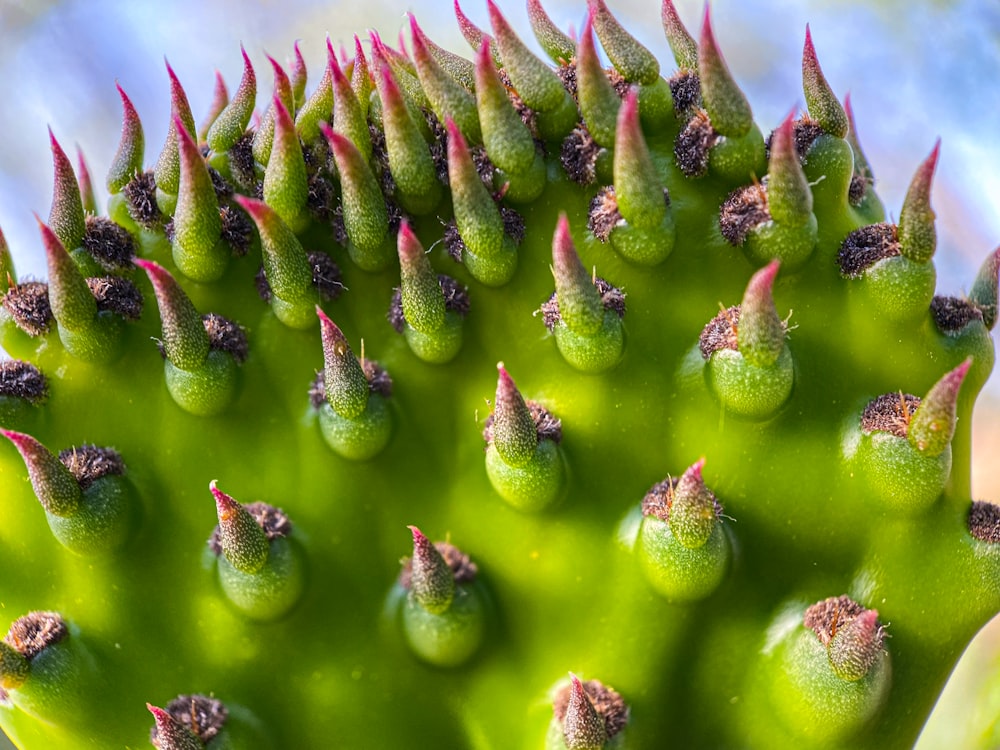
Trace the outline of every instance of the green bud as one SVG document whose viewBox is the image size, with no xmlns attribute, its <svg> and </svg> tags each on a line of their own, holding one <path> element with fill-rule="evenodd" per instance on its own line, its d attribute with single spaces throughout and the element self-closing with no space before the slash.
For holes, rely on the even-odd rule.
<svg viewBox="0 0 1000 750">
<path fill-rule="evenodd" d="M 86 229 L 84 211 L 79 186 L 71 163 L 49 128 L 49 132 L 54 168 L 54 176 L 52 204 L 47 222 L 68 252 L 81 246 Z"/>
<path fill-rule="evenodd" d="M 536 153 L 535 143 L 532 136 L 511 103 L 505 87 L 501 81 L 490 53 L 488 42 L 484 40 L 476 55 L 476 98 L 484 145 L 491 160 L 497 167 L 511 174 L 518 174 L 528 171 L 535 161 Z"/>
<path fill-rule="evenodd" d="M 700 41 L 698 48 L 698 66 L 704 106 L 708 113 L 713 127 L 717 132 L 728 138 L 739 138 L 749 133 L 753 125 L 751 108 L 745 96 L 736 84 L 716 43 L 710 20 L 709 9 L 706 5 Z"/>
<path fill-rule="evenodd" d="M 260 235 L 264 273 L 271 292 L 270 304 L 277 317 L 287 326 L 299 329 L 306 329 L 317 325 L 314 311 L 318 296 L 312 281 L 312 269 L 305 251 L 294 232 L 271 206 L 255 199 L 236 196 L 235 200 L 253 219 Z"/>
<path fill-rule="evenodd" d="M 934 223 L 935 214 L 930 204 L 930 195 L 933 177 L 937 162 L 940 148 L 939 139 L 931 153 L 918 169 L 910 185 L 901 210 L 898 226 L 899 252 L 905 258 L 917 263 L 926 263 L 930 261 L 936 248 L 936 233 Z"/>
<path fill-rule="evenodd" d="M 659 77 L 659 63 L 653 54 L 626 31 L 612 14 L 603 0 L 588 0 L 589 14 L 598 37 L 614 68 L 629 82 L 635 84 L 650 85 L 656 82 Z"/>
<path fill-rule="evenodd" d="M 308 179 L 305 162 L 297 132 L 286 105 L 276 96 L 272 103 L 274 140 L 263 179 L 263 195 L 266 202 L 288 226 L 300 226 L 303 222 L 303 214 L 308 197 Z"/>
<path fill-rule="evenodd" d="M 431 53 L 426 36 L 419 26 L 414 16 L 410 14 L 410 24 L 412 39 L 414 62 L 421 86 L 434 112 L 442 123 L 449 119 L 456 123 L 460 131 L 470 140 L 477 143 L 482 139 L 480 124 L 474 96 L 461 84 L 445 71 Z"/>
<path fill-rule="evenodd" d="M 144 157 L 144 136 L 140 119 L 131 101 L 121 86 L 117 85 L 123 107 L 123 121 L 119 145 L 107 177 L 107 189 L 112 194 L 118 193 L 137 175 L 142 172 Z"/>
<path fill-rule="evenodd" d="M 381 65 L 378 71 L 378 92 L 382 107 L 382 121 L 385 135 L 390 171 L 396 186 L 396 194 L 401 204 L 408 210 L 416 214 L 425 214 L 433 210 L 441 200 L 442 190 L 428 145 L 418 124 L 414 120 L 389 65 Z"/>
<path fill-rule="evenodd" d="M 180 178 L 177 203 L 174 215 L 174 239 L 172 247 L 173 259 L 177 267 L 186 277 L 199 282 L 217 281 L 225 271 L 230 254 L 228 246 L 220 241 L 222 225 L 214 186 L 206 164 L 196 143 L 180 122 L 176 119 L 177 141 L 180 157 Z"/>
<path fill-rule="evenodd" d="M 180 157 L 178 139 L 178 128 L 184 129 L 193 137 L 196 133 L 194 120 L 186 94 L 179 80 L 168 62 L 166 68 L 170 80 L 171 98 L 171 114 L 165 141 L 154 170 L 154 177 L 158 191 L 176 196 L 179 188 L 180 174 Z M 173 209 L 163 212 L 172 215 Z"/>
<path fill-rule="evenodd" d="M 617 122 L 621 105 L 621 100 L 608 78 L 597 54 L 592 34 L 593 12 L 591 8 L 584 24 L 576 50 L 576 61 L 578 96 L 580 111 L 591 135 L 596 143 L 606 148 L 614 147 Z"/>
<path fill-rule="evenodd" d="M 350 242 L 348 250 L 352 260 L 363 270 L 372 272 L 384 269 L 392 259 L 391 250 L 386 242 L 388 231 L 388 216 L 384 198 L 374 175 L 362 155 L 350 140 L 321 123 L 320 128 L 329 143 L 335 159 L 341 180 L 344 225 Z"/>
<path fill-rule="evenodd" d="M 219 153 L 227 152 L 244 134 L 250 121 L 256 101 L 256 76 L 248 55 L 241 45 L 241 52 L 244 63 L 244 71 L 238 88 L 231 100 L 215 120 L 207 133 L 207 142 L 212 151 Z M 190 132 L 194 132 L 193 127 Z"/>
<path fill-rule="evenodd" d="M 819 64 L 808 24 L 807 24 L 802 63 L 803 88 L 810 117 L 818 123 L 825 133 L 838 138 L 846 138 L 849 128 L 847 115 L 826 79 Z"/>
<path fill-rule="evenodd" d="M 683 72 L 697 72 L 699 55 L 697 44 L 680 19 L 675 6 L 673 0 L 663 0 L 661 7 L 661 22 L 668 42 L 679 70 Z"/>
<path fill-rule="evenodd" d="M 542 6 L 540 0 L 527 0 L 527 8 L 529 21 L 536 39 L 543 50 L 556 65 L 566 65 L 571 61 L 576 53 L 576 44 L 573 39 L 559 29 L 551 19 Z"/>
</svg>

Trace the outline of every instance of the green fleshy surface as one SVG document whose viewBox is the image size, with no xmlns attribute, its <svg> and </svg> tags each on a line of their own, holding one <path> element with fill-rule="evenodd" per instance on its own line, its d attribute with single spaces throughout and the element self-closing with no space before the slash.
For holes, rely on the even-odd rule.
<svg viewBox="0 0 1000 750">
<path fill-rule="evenodd" d="M 223 314 L 247 327 L 251 350 L 238 378 L 236 400 L 220 414 L 198 418 L 179 409 L 164 385 L 163 363 L 149 339 L 161 331 L 154 303 L 122 335 L 122 359 L 112 366 L 78 361 L 64 352 L 56 331 L 34 343 L 5 330 L 4 347 L 37 363 L 50 379 L 50 398 L 37 410 L 12 412 L 6 428 L 27 430 L 54 451 L 86 441 L 115 447 L 124 457 L 142 516 L 123 549 L 105 558 L 79 558 L 54 541 L 14 446 L 0 441 L 2 626 L 30 610 L 53 609 L 70 621 L 85 685 L 49 724 L 0 704 L 0 724 L 23 748 L 145 747 L 152 720 L 143 702 L 163 705 L 180 693 L 213 693 L 277 747 L 540 747 L 548 730 L 550 689 L 570 671 L 615 687 L 631 706 L 628 747 L 786 746 L 815 747 L 818 741 L 773 720 L 774 662 L 764 649 L 789 601 L 807 603 L 846 592 L 891 623 L 887 646 L 893 674 L 884 705 L 844 747 L 909 747 L 964 646 L 1000 605 L 1000 551 L 968 537 L 971 405 L 993 366 L 985 330 L 949 339 L 938 332 L 926 312 L 903 323 L 883 320 L 878 305 L 837 273 L 839 240 L 863 221 L 830 186 L 845 183 L 840 172 L 816 183 L 821 158 L 811 161 L 819 244 L 799 271 L 779 274 L 773 291 L 779 310 L 794 310 L 789 346 L 796 382 L 787 403 L 767 421 L 753 422 L 724 411 L 707 386 L 700 356 L 690 357 L 702 328 L 720 308 L 740 301 L 755 266 L 718 236 L 717 207 L 737 184 L 716 175 L 741 172 L 733 162 L 754 138 L 732 143 L 709 177 L 687 181 L 671 163 L 674 126 L 648 140 L 669 188 L 676 241 L 668 258 L 653 267 L 630 264 L 586 233 L 586 207 L 594 191 L 568 183 L 550 159 L 546 189 L 524 212 L 528 229 L 509 282 L 496 288 L 479 283 L 446 256 L 438 217 L 417 220 L 415 228 L 435 267 L 470 285 L 471 307 L 458 356 L 444 365 L 423 363 L 384 320 L 399 268 L 363 272 L 320 224 L 306 229 L 302 240 L 335 256 L 349 291 L 324 307 L 346 335 L 389 370 L 395 386 L 385 405 L 393 429 L 385 449 L 366 462 L 351 462 L 330 451 L 306 394 L 322 358 L 318 332 L 287 329 L 253 291 L 260 250 L 228 263 L 219 282 L 197 285 L 178 275 L 198 310 Z M 978 356 L 961 393 L 950 477 L 941 496 L 920 513 L 897 514 L 880 502 L 849 459 L 850 422 L 869 398 L 888 392 L 922 393 L 972 351 Z M 705 457 L 705 481 L 723 503 L 734 558 L 720 587 L 697 604 L 669 604 L 646 582 L 639 559 L 621 539 L 647 487 Z M 490 602 L 485 643 L 467 662 L 449 671 L 427 666 L 408 650 L 399 619 L 398 560 L 409 551 L 408 523 L 458 546 L 475 561 Z M 286 617 L 266 624 L 248 619 L 226 600 L 203 550 L 216 520 L 208 483 L 215 478 L 242 502 L 262 500 L 284 508 L 294 523 L 305 566 L 302 598 Z M 565 485 L 558 506 L 538 514 L 519 513 L 502 500 L 489 483 L 481 433 L 494 396 L 497 361 L 503 361 L 526 398 L 539 401 L 562 420 Z M 628 294 L 622 362 L 600 374 L 583 374 L 567 364 L 534 312 L 551 293 L 551 242 L 558 212 L 567 211 L 585 268 L 596 266 Z M 175 272 L 168 246 L 144 243 L 145 253 Z M 830 717 L 810 705 L 810 722 Z"/>
</svg>

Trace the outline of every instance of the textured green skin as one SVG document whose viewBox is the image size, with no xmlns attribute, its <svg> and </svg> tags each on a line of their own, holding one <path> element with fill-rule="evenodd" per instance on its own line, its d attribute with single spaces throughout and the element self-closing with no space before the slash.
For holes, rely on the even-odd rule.
<svg viewBox="0 0 1000 750">
<path fill-rule="evenodd" d="M 146 747 L 151 720 L 143 701 L 163 705 L 179 693 L 206 692 L 252 712 L 276 747 L 540 747 L 551 717 L 548 691 L 570 671 L 615 687 L 632 707 L 628 747 L 810 747 L 783 729 L 770 704 L 772 663 L 762 653 L 768 626 L 785 607 L 848 592 L 891 624 L 892 682 L 888 702 L 869 731 L 847 744 L 859 748 L 909 747 L 964 646 L 1000 605 L 1000 550 L 972 541 L 968 532 L 971 405 L 993 366 L 993 349 L 984 327 L 956 340 L 940 335 L 927 315 L 907 323 L 884 323 L 857 283 L 840 279 L 833 257 L 847 231 L 880 217 L 861 217 L 828 191 L 845 176 L 831 173 L 815 193 L 820 245 L 799 272 L 778 275 L 774 294 L 780 314 L 794 309 L 789 345 L 797 367 L 792 399 L 774 419 L 758 424 L 723 414 L 706 385 L 696 339 L 720 306 L 738 303 L 754 267 L 717 234 L 717 207 L 734 184 L 684 178 L 670 163 L 675 127 L 648 140 L 670 192 L 678 242 L 666 262 L 651 269 L 627 264 L 583 229 L 590 192 L 567 182 L 553 162 L 545 192 L 526 211 L 528 231 L 512 282 L 496 290 L 477 283 L 435 247 L 433 265 L 469 284 L 472 301 L 460 354 L 448 365 L 423 364 L 384 319 L 399 267 L 373 274 L 359 270 L 319 229 L 308 230 L 305 245 L 326 247 L 341 265 L 349 292 L 325 308 L 355 347 L 386 366 L 394 378 L 392 438 L 386 450 L 367 463 L 351 463 L 330 451 L 307 404 L 306 389 L 322 361 L 318 332 L 286 329 L 256 296 L 252 281 L 259 254 L 230 264 L 220 282 L 199 285 L 180 278 L 199 310 L 225 314 L 248 328 L 251 346 L 236 402 L 219 416 L 195 417 L 175 406 L 164 385 L 162 362 L 150 337 L 159 335 L 159 321 L 147 281 L 137 278 L 148 300 L 141 322 L 126 329 L 124 358 L 113 366 L 84 363 L 65 354 L 54 332 L 40 342 L 9 331 L 2 344 L 11 354 L 35 361 L 51 380 L 49 401 L 3 426 L 29 432 L 55 451 L 86 441 L 119 449 L 141 504 L 141 517 L 124 549 L 101 560 L 77 558 L 54 542 L 14 446 L 0 442 L 0 484 L 4 489 L 0 545 L 2 625 L 33 609 L 57 609 L 79 632 L 106 683 L 79 700 L 94 711 L 77 727 L 47 725 L 0 706 L 0 724 L 22 748 Z M 882 510 L 843 458 L 851 424 L 868 398 L 898 390 L 921 394 L 970 353 L 977 357 L 961 392 L 950 482 L 942 497 L 925 514 L 908 518 Z M 705 480 L 723 504 L 737 549 L 722 587 L 698 605 L 668 605 L 644 580 L 638 558 L 624 546 L 644 492 L 669 473 L 676 476 L 703 455 Z M 407 651 L 399 622 L 398 559 L 410 551 L 408 523 L 437 540 L 447 537 L 475 560 L 492 605 L 486 645 L 470 663 L 450 671 L 426 667 Z M 241 502 L 264 500 L 287 510 L 307 559 L 305 594 L 291 614 L 274 624 L 250 622 L 224 599 L 204 547 L 216 519 L 208 484 L 212 479 Z M 520 515 L 499 499 L 487 479 L 481 433 L 501 359 L 526 398 L 538 399 L 562 419 L 568 483 L 561 505 L 541 515 Z M 598 375 L 583 375 L 565 363 L 534 312 L 552 291 L 550 244 L 558 210 L 567 210 L 583 263 L 628 292 L 625 356 L 618 367 Z M 440 222 L 434 217 L 416 224 L 425 248 L 440 238 Z M 169 248 L 161 244 L 144 253 L 172 270 Z"/>
</svg>

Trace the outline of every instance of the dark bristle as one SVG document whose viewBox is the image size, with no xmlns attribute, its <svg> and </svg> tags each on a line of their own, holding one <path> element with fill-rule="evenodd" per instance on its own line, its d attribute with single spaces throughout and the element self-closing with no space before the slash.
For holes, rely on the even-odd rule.
<svg viewBox="0 0 1000 750">
<path fill-rule="evenodd" d="M 249 250 L 254 233 L 251 222 L 243 211 L 228 205 L 221 205 L 219 211 L 222 226 L 220 236 L 223 241 L 229 245 L 233 254 L 239 257 L 245 256 Z"/>
<path fill-rule="evenodd" d="M 37 404 L 43 402 L 47 396 L 48 388 L 46 379 L 39 369 L 31 363 L 19 360 L 0 360 L 0 396 L 22 398 L 33 404 Z"/>
<path fill-rule="evenodd" d="M 978 540 L 991 544 L 1000 544 L 1000 506 L 992 503 L 981 501 L 974 501 L 971 505 L 968 517 L 968 527 L 971 535 Z"/>
<path fill-rule="evenodd" d="M 740 306 L 732 306 L 721 311 L 705 326 L 699 338 L 699 348 L 704 359 L 708 360 L 714 352 L 724 348 L 738 350 L 737 328 L 740 315 Z"/>
<path fill-rule="evenodd" d="M 687 177 L 699 177 L 704 175 L 708 172 L 709 154 L 719 137 L 718 133 L 714 129 L 705 110 L 698 110 L 677 136 L 674 146 L 674 155 L 677 166 Z"/>
<path fill-rule="evenodd" d="M 210 349 L 225 352 L 231 355 L 238 364 L 242 364 L 248 356 L 248 341 L 245 331 L 237 324 L 227 318 L 214 313 L 209 313 L 202 316 L 202 322 L 209 337 Z"/>
<path fill-rule="evenodd" d="M 97 303 L 98 310 L 115 313 L 128 320 L 138 320 L 141 316 L 144 301 L 141 293 L 132 281 L 124 277 L 118 276 L 88 277 L 86 281 Z"/>
<path fill-rule="evenodd" d="M 975 321 L 983 321 L 983 311 L 969 300 L 957 297 L 937 295 L 932 300 L 930 307 L 931 314 L 939 330 L 944 333 L 949 334 L 957 333 L 964 329 L 967 325 Z"/>
<path fill-rule="evenodd" d="M 165 706 L 165 711 L 177 722 L 183 725 L 198 737 L 205 745 L 212 740 L 221 732 L 228 717 L 228 711 L 223 703 L 217 699 L 201 695 L 180 695 Z M 160 747 L 157 729 L 154 725 L 150 734 L 150 741 L 156 747 Z"/>
<path fill-rule="evenodd" d="M 766 189 L 761 185 L 755 184 L 736 189 L 725 200 L 720 210 L 719 226 L 721 234 L 732 246 L 739 247 L 744 243 L 748 234 L 757 227 L 771 220 Z"/>
<path fill-rule="evenodd" d="M 136 244 L 131 234 L 122 227 L 108 218 L 90 215 L 86 216 L 86 227 L 82 244 L 102 269 L 113 272 L 132 268 L 132 260 L 136 253 Z"/>
<path fill-rule="evenodd" d="M 861 422 L 861 429 L 867 434 L 878 431 L 888 433 L 900 438 L 906 438 L 910 419 L 920 404 L 921 399 L 913 395 L 898 393 L 887 393 L 879 396 L 869 402 L 862 413 Z"/>
<path fill-rule="evenodd" d="M 258 190 L 258 180 L 256 170 L 256 164 L 253 153 L 253 132 L 246 132 L 227 152 L 229 162 L 230 172 L 237 188 L 242 192 L 256 194 Z"/>
<path fill-rule="evenodd" d="M 138 224 L 145 229 L 155 229 L 163 223 L 164 218 L 155 199 L 156 193 L 156 186 L 154 172 L 150 169 L 133 178 L 122 190 L 130 217 Z"/>
<path fill-rule="evenodd" d="M 342 275 L 339 267 L 329 255 L 320 251 L 311 251 L 306 255 L 312 270 L 312 282 L 318 291 L 321 299 L 324 302 L 336 299 L 346 288 L 342 282 Z"/>
<path fill-rule="evenodd" d="M 588 214 L 588 228 L 599 241 L 607 243 L 612 231 L 623 219 L 618 207 L 614 186 L 606 186 L 599 191 L 590 202 Z"/>
<path fill-rule="evenodd" d="M 858 228 L 850 233 L 844 240 L 838 253 L 838 261 L 842 276 L 850 278 L 858 278 L 870 267 L 880 260 L 899 255 L 900 250 L 896 226 L 888 223 L 878 223 Z"/>
<path fill-rule="evenodd" d="M 48 333 L 54 320 L 48 296 L 48 286 L 45 282 L 27 281 L 10 287 L 0 302 L 20 329 L 32 337 L 42 336 Z"/>
<path fill-rule="evenodd" d="M 125 472 L 125 465 L 120 453 L 110 448 L 86 444 L 81 446 L 69 448 L 60 452 L 59 459 L 74 476 L 82 489 L 86 489 L 97 480 L 106 476 L 122 476 Z"/>
<path fill-rule="evenodd" d="M 563 141 L 560 152 L 560 161 L 567 175 L 572 181 L 585 186 L 593 184 L 596 179 L 596 161 L 601 150 L 591 135 L 585 124 L 579 123 Z"/>
<path fill-rule="evenodd" d="M 66 623 L 60 615 L 54 612 L 35 611 L 16 619 L 11 625 L 3 640 L 30 661 L 48 646 L 59 642 L 69 634 Z"/>
<path fill-rule="evenodd" d="M 668 81 L 671 91 L 675 112 L 678 119 L 691 118 L 702 105 L 701 95 L 700 80 L 697 74 L 690 71 L 678 71 Z"/>
<path fill-rule="evenodd" d="M 806 609 L 803 620 L 804 626 L 814 631 L 822 644 L 827 645 L 836 633 L 838 629 L 864 612 L 866 608 L 845 595 L 837 597 L 832 597 L 812 605 Z"/>
</svg>

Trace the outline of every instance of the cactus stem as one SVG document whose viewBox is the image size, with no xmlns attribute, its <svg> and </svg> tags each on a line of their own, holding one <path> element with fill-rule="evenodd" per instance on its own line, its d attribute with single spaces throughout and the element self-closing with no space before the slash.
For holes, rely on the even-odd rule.
<svg viewBox="0 0 1000 750">
<path fill-rule="evenodd" d="M 144 136 L 141 122 L 134 106 L 122 87 L 116 84 L 123 105 L 123 121 L 120 142 L 107 177 L 107 189 L 112 194 L 120 192 L 126 184 L 142 171 L 144 156 Z"/>
</svg>

